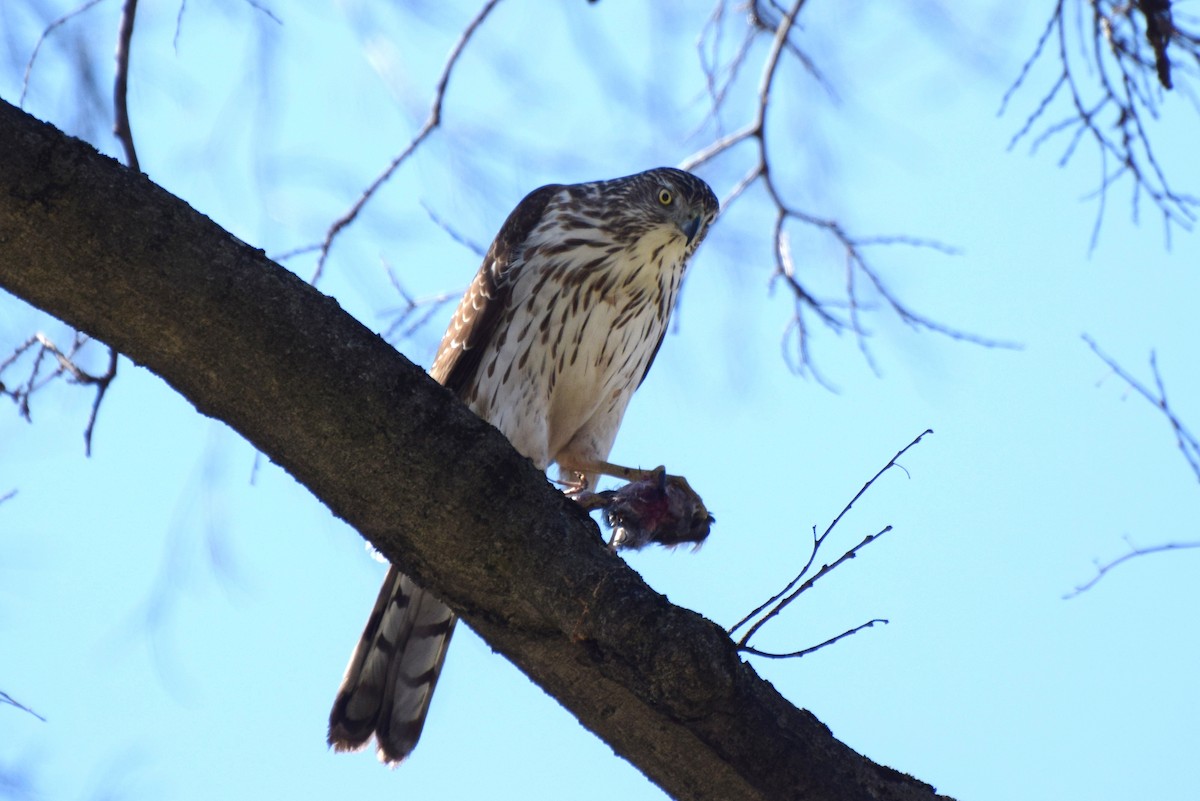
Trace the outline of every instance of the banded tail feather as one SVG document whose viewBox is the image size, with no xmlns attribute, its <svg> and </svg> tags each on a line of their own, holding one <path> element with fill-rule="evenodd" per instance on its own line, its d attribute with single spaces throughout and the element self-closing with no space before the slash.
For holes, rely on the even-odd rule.
<svg viewBox="0 0 1200 801">
<path fill-rule="evenodd" d="M 364 748 L 374 734 L 380 760 L 388 764 L 398 764 L 409 755 L 419 739 L 457 618 L 451 610 L 393 566 L 389 570 L 361 638 L 349 663 L 330 715 L 328 741 L 335 751 L 352 751 Z"/>
</svg>

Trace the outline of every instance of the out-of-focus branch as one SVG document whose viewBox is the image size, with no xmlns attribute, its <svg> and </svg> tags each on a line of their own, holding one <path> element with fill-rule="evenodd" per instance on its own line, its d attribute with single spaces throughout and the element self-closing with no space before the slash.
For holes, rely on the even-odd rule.
<svg viewBox="0 0 1200 801">
<path fill-rule="evenodd" d="M 0 703 L 6 704 L 12 706 L 29 714 L 41 721 L 45 722 L 45 718 L 30 708 L 20 703 L 4 692 L 0 690 Z"/>
<path fill-rule="evenodd" d="M 114 85 L 114 134 L 121 143 L 125 153 L 127 166 L 138 172 L 140 168 L 130 122 L 128 107 L 128 84 L 132 37 L 137 9 L 137 0 L 125 0 L 120 20 L 115 58 L 116 66 Z"/>
<path fill-rule="evenodd" d="M 773 36 L 759 81 L 754 119 L 743 127 L 725 135 L 688 157 L 680 166 L 691 171 L 722 156 L 746 142 L 754 142 L 757 160 L 723 200 L 723 209 L 737 200 L 752 184 L 761 183 L 776 210 L 772 228 L 775 263 L 773 282 L 784 284 L 794 297 L 794 314 L 784 334 L 784 356 L 793 370 L 811 372 L 820 382 L 826 383 L 813 364 L 809 347 L 809 315 L 835 332 L 852 331 L 865 358 L 874 369 L 874 361 L 865 341 L 868 333 L 861 316 L 863 282 L 903 321 L 912 327 L 936 332 L 956 339 L 990 347 L 1018 347 L 1013 343 L 986 338 L 944 325 L 913 310 L 893 293 L 865 252 L 870 246 L 887 244 L 927 248 L 944 253 L 956 253 L 954 249 L 932 240 L 908 236 L 860 236 L 849 233 L 839 222 L 807 212 L 790 203 L 772 171 L 767 121 L 771 108 L 771 98 L 785 53 L 792 56 L 829 94 L 833 91 L 811 58 L 791 38 L 806 0 L 797 0 L 787 9 L 775 2 L 756 2 L 749 4 L 747 32 L 727 64 L 720 64 L 720 38 L 726 24 L 727 3 L 720 0 L 703 29 L 698 47 L 712 106 L 711 117 L 717 120 L 732 83 L 748 56 L 751 41 L 762 34 Z M 801 280 L 791 254 L 789 226 L 794 221 L 823 232 L 836 242 L 844 252 L 846 300 L 839 303 L 818 298 Z"/>
<path fill-rule="evenodd" d="M 1126 539 L 1130 546 L 1130 550 L 1123 555 L 1111 561 L 1103 563 L 1095 560 L 1096 574 L 1090 580 L 1076 586 L 1062 597 L 1066 600 L 1074 598 L 1094 587 L 1109 571 L 1122 564 L 1135 558 L 1157 553 L 1200 548 L 1200 541 L 1172 542 L 1146 547 L 1135 546 Z"/>
<path fill-rule="evenodd" d="M 428 117 L 407 145 L 367 187 L 349 209 L 330 225 L 322 242 L 293 250 L 276 257 L 282 260 L 306 253 L 315 252 L 319 254 L 315 270 L 309 281 L 315 285 L 320 279 L 331 248 L 335 239 L 344 229 L 355 221 L 363 209 L 376 193 L 400 167 L 441 124 L 444 100 L 451 75 L 463 52 L 477 30 L 501 0 L 488 0 L 481 9 L 467 24 L 450 53 L 434 90 L 434 96 Z"/>
<path fill-rule="evenodd" d="M 1149 389 L 1125 370 L 1113 359 L 1101 350 L 1091 337 L 1084 335 L 1083 339 L 1092 351 L 1119 377 L 1131 388 L 1159 410 L 1170 425 L 1178 447 L 1199 482 L 1200 480 L 1200 441 L 1189 430 L 1171 408 L 1166 396 L 1165 386 L 1158 368 L 1156 356 L 1152 350 L 1149 361 L 1156 388 L 1156 392 Z"/>
<path fill-rule="evenodd" d="M 1159 115 L 1163 99 L 1161 87 L 1168 89 L 1180 84 L 1180 76 L 1194 80 L 1200 76 L 1200 31 L 1182 28 L 1180 14 L 1172 14 L 1169 0 L 1136 0 L 1132 2 L 1108 0 L 1057 0 L 1048 22 L 1032 53 L 1002 99 L 1000 114 L 1031 78 L 1033 67 L 1054 49 L 1061 67 L 1047 91 L 1011 139 L 1009 148 L 1028 140 L 1031 152 L 1061 135 L 1067 139 L 1058 165 L 1069 162 L 1082 142 L 1089 141 L 1100 157 L 1100 179 L 1093 195 L 1099 203 L 1090 246 L 1097 245 L 1108 189 L 1125 177 L 1130 181 L 1133 216 L 1137 218 L 1141 197 L 1148 197 L 1161 214 L 1168 242 L 1172 224 L 1191 231 L 1200 212 L 1200 198 L 1174 189 L 1150 141 L 1149 126 Z M 1065 102 L 1068 112 L 1056 121 L 1047 117 Z M 1180 59 L 1170 59 L 1168 44 Z M 1139 18 L 1146 26 L 1144 33 L 1139 26 Z"/>
<path fill-rule="evenodd" d="M 389 265 L 387 272 L 390 283 L 403 300 L 405 305 L 387 312 L 393 319 L 383 333 L 385 339 L 392 342 L 406 339 L 425 326 L 440 309 L 462 297 L 465 290 L 461 288 L 424 297 L 414 297 L 405 288 Z"/>
<path fill-rule="evenodd" d="M 35 392 L 58 378 L 65 378 L 72 383 L 95 386 L 96 392 L 84 435 L 86 455 L 91 455 L 92 437 L 100 406 L 109 387 L 117 375 L 118 353 L 110 348 L 105 372 L 98 374 L 91 373 L 79 366 L 78 359 L 81 351 L 92 340 L 80 331 L 74 331 L 70 347 L 63 351 L 45 333 L 38 333 L 16 347 L 10 355 L 0 362 L 0 396 L 8 396 L 17 404 L 20 415 L 31 421 L 31 398 Z M 4 372 L 29 356 L 29 374 L 12 389 L 3 380 Z M 48 356 L 57 365 L 47 372 L 46 363 Z"/>
<path fill-rule="evenodd" d="M 1084 335 L 1083 339 L 1096 356 L 1134 391 L 1159 410 L 1171 427 L 1178 447 L 1198 481 L 1200 481 L 1200 443 L 1172 409 L 1167 399 L 1165 385 L 1158 367 L 1156 356 L 1152 351 L 1149 361 L 1155 385 L 1154 391 L 1135 378 L 1099 347 L 1091 337 Z M 1136 546 L 1126 537 L 1130 550 L 1121 556 L 1108 562 L 1095 561 L 1096 573 L 1089 581 L 1078 585 L 1063 597 L 1067 599 L 1075 597 L 1092 588 L 1112 569 L 1132 559 L 1150 554 L 1189 549 L 1200 548 L 1200 540 L 1168 542 L 1151 546 Z"/>
<path fill-rule="evenodd" d="M 101 0 L 88 0 L 81 5 L 50 22 L 42 31 L 26 63 L 18 105 L 23 107 L 27 94 L 32 71 L 43 44 L 56 30 L 73 18 L 85 12 L 103 1 Z"/>
</svg>

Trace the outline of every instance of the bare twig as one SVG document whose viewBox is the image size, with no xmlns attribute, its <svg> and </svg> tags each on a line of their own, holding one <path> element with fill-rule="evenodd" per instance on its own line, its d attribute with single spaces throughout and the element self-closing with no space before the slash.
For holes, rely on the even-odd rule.
<svg viewBox="0 0 1200 801">
<path fill-rule="evenodd" d="M 42 722 L 46 722 L 45 718 L 30 708 L 18 702 L 5 692 L 0 691 L 0 703 L 8 704 L 33 716 Z"/>
<path fill-rule="evenodd" d="M 420 298 L 414 297 L 405 289 L 389 265 L 384 265 L 390 282 L 405 303 L 402 307 L 384 312 L 395 317 L 383 334 L 384 339 L 394 342 L 408 338 L 427 324 L 434 314 L 444 306 L 462 297 L 465 289 L 458 289 Z"/>
<path fill-rule="evenodd" d="M 28 90 L 33 67 L 43 44 L 55 30 L 73 18 L 85 12 L 104 0 L 88 0 L 81 5 L 50 22 L 41 33 L 26 64 L 18 105 L 23 107 Z"/>
<path fill-rule="evenodd" d="M 1154 391 L 1135 378 L 1112 358 L 1102 351 L 1092 338 L 1084 334 L 1083 340 L 1098 358 L 1133 390 L 1160 411 L 1170 426 L 1175 437 L 1177 446 L 1196 478 L 1200 482 L 1200 443 L 1175 413 L 1168 402 L 1164 383 L 1157 364 L 1156 355 L 1152 350 L 1149 361 L 1155 385 Z M 1095 560 L 1096 574 L 1090 580 L 1077 586 L 1070 592 L 1064 595 L 1064 599 L 1073 598 L 1092 588 L 1112 569 L 1132 559 L 1150 554 L 1187 549 L 1200 548 L 1200 541 L 1171 542 L 1144 547 L 1136 546 L 1126 538 L 1130 551 L 1111 561 L 1103 563 Z"/>
<path fill-rule="evenodd" d="M 773 228 L 775 272 L 771 281 L 785 284 L 794 297 L 793 316 L 783 335 L 784 358 L 793 370 L 811 373 L 822 385 L 831 386 L 815 369 L 809 349 L 809 316 L 835 332 L 852 331 L 867 362 L 874 368 L 874 360 L 866 344 L 868 332 L 859 311 L 864 307 L 860 295 L 861 287 L 866 286 L 908 325 L 988 347 L 1018 347 L 1013 343 L 983 337 L 947 326 L 918 313 L 899 300 L 882 279 L 881 274 L 867 258 L 865 251 L 870 245 L 906 245 L 932 249 L 946 254 L 956 250 L 936 241 L 905 236 L 860 237 L 850 234 L 840 223 L 806 212 L 789 203 L 772 173 L 767 132 L 770 100 L 785 53 L 793 57 L 829 94 L 834 94 L 815 64 L 791 38 L 805 0 L 796 0 L 788 9 L 775 2 L 751 2 L 748 7 L 748 33 L 726 66 L 719 66 L 720 34 L 726 14 L 726 3 L 719 1 L 702 31 L 698 47 L 712 105 L 711 117 L 716 120 L 730 85 L 747 56 L 750 41 L 764 32 L 773 37 L 759 80 L 754 119 L 741 128 L 721 136 L 683 161 L 681 167 L 692 171 L 750 141 L 757 149 L 756 162 L 724 200 L 725 209 L 753 184 L 760 181 L 776 210 Z M 832 311 L 838 304 L 818 298 L 802 283 L 792 260 L 788 227 L 794 221 L 823 232 L 837 242 L 845 254 L 846 313 L 839 314 Z"/>
<path fill-rule="evenodd" d="M 70 355 L 64 353 L 44 335 L 39 333 L 37 339 L 44 351 L 53 355 L 59 363 L 59 371 L 70 376 L 76 383 L 95 386 L 97 390 L 84 434 L 86 455 L 91 456 L 92 436 L 100 405 L 111 383 L 116 376 L 117 370 L 118 354 L 114 349 L 109 348 L 109 361 L 106 371 L 99 375 L 93 375 L 81 369 L 73 360 L 74 349 Z"/>
<path fill-rule="evenodd" d="M 76 362 L 77 353 L 90 341 L 83 333 L 75 332 L 71 347 L 64 352 L 44 334 L 38 333 L 17 347 L 7 358 L 0 362 L 0 376 L 28 353 L 33 353 L 28 377 L 12 389 L 0 380 L 0 395 L 7 395 L 18 405 L 19 414 L 31 421 L 30 399 L 34 393 L 57 378 L 64 377 L 75 383 L 95 386 L 97 390 L 84 434 L 86 454 L 90 456 L 93 432 L 101 402 L 117 373 L 118 353 L 109 348 L 109 361 L 104 374 L 94 375 L 82 369 Z M 48 373 L 42 372 L 48 355 L 57 363 L 57 368 Z"/>
<path fill-rule="evenodd" d="M 477 14 L 468 23 L 451 51 L 435 88 L 433 101 L 428 117 L 407 145 L 371 183 L 349 209 L 333 222 L 327 231 L 324 240 L 318 245 L 310 245 L 290 252 L 284 257 L 306 252 L 319 251 L 319 256 L 316 268 L 310 280 L 314 285 L 319 281 L 334 240 L 342 230 L 355 221 L 362 210 L 375 194 L 391 177 L 396 171 L 441 124 L 443 104 L 451 74 L 467 45 L 476 31 L 501 0 L 488 0 Z"/>
<path fill-rule="evenodd" d="M 483 258 L 486 252 L 485 248 L 453 227 L 441 217 L 426 203 L 422 200 L 421 205 L 432 222 L 445 232 L 454 241 L 470 250 L 479 258 Z"/>
<path fill-rule="evenodd" d="M 1155 352 L 1150 352 L 1150 365 L 1158 393 L 1153 392 L 1137 380 L 1100 349 L 1098 345 L 1088 336 L 1084 335 L 1083 340 L 1096 355 L 1118 376 L 1135 391 L 1159 410 L 1167 420 L 1176 439 L 1177 446 L 1199 482 L 1200 480 L 1200 442 L 1183 423 L 1171 408 L 1166 396 L 1165 386 L 1158 368 Z"/>
<path fill-rule="evenodd" d="M 125 151 L 127 166 L 134 171 L 140 172 L 139 164 L 130 123 L 127 98 L 131 43 L 137 8 L 137 0 L 125 0 L 121 16 L 115 57 L 116 67 L 114 86 L 114 134 L 121 143 Z"/>
<path fill-rule="evenodd" d="M 878 624 L 889 624 L 888 619 L 876 618 L 852 628 L 813 646 L 793 652 L 781 653 L 765 652 L 749 646 L 741 646 L 740 650 L 745 653 L 766 658 L 775 659 L 797 658 L 805 656 L 823 648 L 829 646 L 858 632 Z"/>
<path fill-rule="evenodd" d="M 890 525 L 866 537 L 831 563 L 824 565 L 813 575 L 808 576 L 821 549 L 835 528 L 855 504 L 879 478 L 894 467 L 903 468 L 897 462 L 906 452 L 918 444 L 925 436 L 933 433 L 932 429 L 927 429 L 894 455 L 887 464 L 866 482 L 819 536 L 813 530 L 813 543 L 808 559 L 796 576 L 782 589 L 746 615 L 728 630 L 731 636 L 744 626 L 749 626 L 738 642 L 739 647 L 746 648 L 750 639 L 766 623 L 779 614 L 798 597 L 839 565 L 854 558 L 861 549 L 892 529 Z"/>
<path fill-rule="evenodd" d="M 1168 242 L 1173 224 L 1190 231 L 1200 215 L 1200 198 L 1175 190 L 1167 179 L 1151 141 L 1147 123 L 1158 117 L 1163 93 L 1153 83 L 1170 90 L 1181 76 L 1194 79 L 1200 75 L 1200 34 L 1185 29 L 1173 18 L 1168 0 L 1093 0 L 1058 1 L 1032 53 L 1003 97 L 999 113 L 1003 114 L 1016 93 L 1028 83 L 1033 66 L 1051 51 L 1050 42 L 1055 42 L 1060 70 L 1010 142 L 1010 148 L 1027 139 L 1032 153 L 1056 136 L 1067 135 L 1059 164 L 1069 161 L 1083 142 L 1090 142 L 1101 158 L 1098 188 L 1088 196 L 1097 198 L 1097 214 L 1090 245 L 1097 246 L 1108 189 L 1125 177 L 1130 180 L 1132 213 L 1136 220 L 1140 197 L 1147 196 L 1160 212 Z M 1065 104 L 1068 112 L 1058 120 L 1046 121 L 1051 111 Z M 1167 46 L 1172 43 L 1181 60 L 1171 61 Z M 1068 24 L 1068 12 L 1075 12 L 1078 26 Z M 1139 17 L 1146 24 L 1144 35 L 1139 29 Z"/>
<path fill-rule="evenodd" d="M 1188 541 L 1184 542 L 1172 542 L 1146 547 L 1138 547 L 1130 544 L 1130 551 L 1110 562 L 1102 563 L 1095 561 L 1096 575 L 1086 582 L 1075 586 L 1072 591 L 1064 594 L 1063 599 L 1071 599 L 1089 590 L 1099 582 L 1109 571 L 1122 564 L 1135 558 L 1157 553 L 1200 548 L 1200 541 Z"/>
<path fill-rule="evenodd" d="M 777 603 L 750 626 L 738 642 L 739 648 L 747 647 L 751 637 L 768 622 L 779 614 L 802 594 L 810 589 L 822 578 L 828 575 L 840 565 L 856 557 L 858 552 L 893 528 L 889 525 L 874 534 L 868 535 L 860 542 L 846 551 L 834 561 L 824 565 L 791 592 L 785 595 L 786 590 L 774 596 L 768 603 L 780 598 Z M 825 535 L 815 540 L 810 559 L 801 573 L 788 586 L 792 587 L 808 572 Z M 760 609 L 765 608 L 765 603 Z"/>
</svg>

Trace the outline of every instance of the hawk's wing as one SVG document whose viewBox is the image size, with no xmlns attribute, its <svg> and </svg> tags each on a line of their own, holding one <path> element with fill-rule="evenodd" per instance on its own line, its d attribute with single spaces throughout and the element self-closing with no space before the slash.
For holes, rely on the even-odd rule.
<svg viewBox="0 0 1200 801">
<path fill-rule="evenodd" d="M 667 332 L 668 326 L 664 325 L 657 342 L 652 350 L 644 371 L 639 379 L 635 389 L 640 387 L 644 382 L 657 355 L 664 341 Z"/>
<path fill-rule="evenodd" d="M 515 274 L 518 270 L 522 247 L 529 235 L 540 221 L 551 198 L 562 189 L 562 185 L 547 185 L 535 190 L 525 197 L 509 215 L 486 254 L 480 269 L 456 310 L 441 343 L 430 371 L 432 377 L 461 396 L 478 368 L 483 351 L 494 336 L 498 322 L 507 304 Z"/>
</svg>

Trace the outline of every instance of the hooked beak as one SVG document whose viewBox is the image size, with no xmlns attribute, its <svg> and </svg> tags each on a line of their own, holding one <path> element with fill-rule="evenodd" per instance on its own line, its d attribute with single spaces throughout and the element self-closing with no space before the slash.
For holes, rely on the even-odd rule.
<svg viewBox="0 0 1200 801">
<path fill-rule="evenodd" d="M 684 233 L 688 245 L 692 244 L 700 230 L 703 223 L 703 216 L 698 214 L 680 225 L 680 230 Z"/>
</svg>

